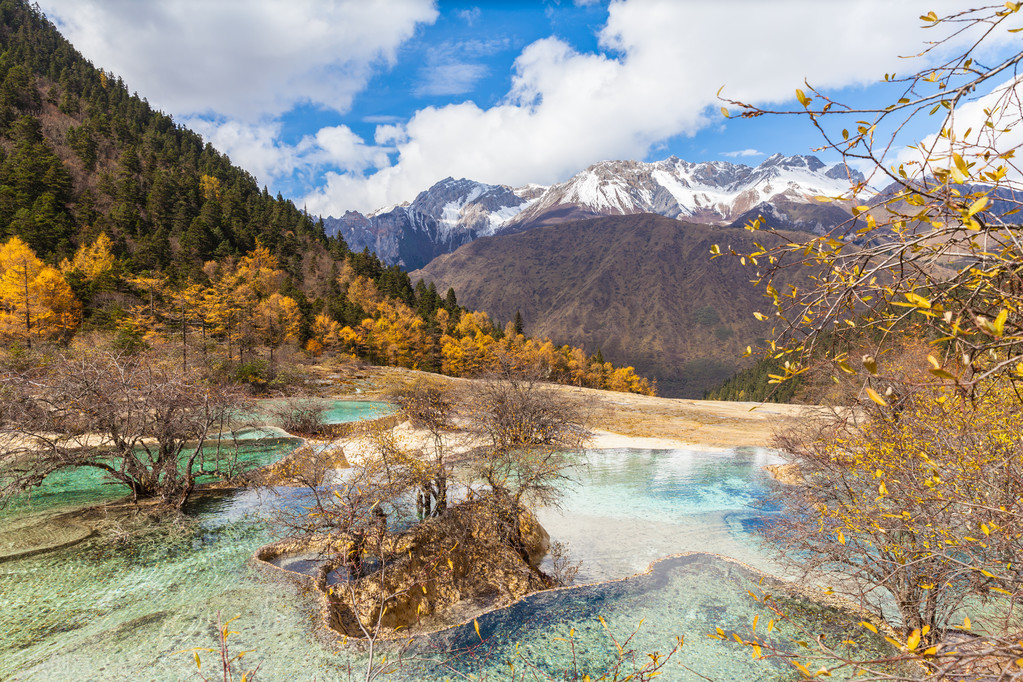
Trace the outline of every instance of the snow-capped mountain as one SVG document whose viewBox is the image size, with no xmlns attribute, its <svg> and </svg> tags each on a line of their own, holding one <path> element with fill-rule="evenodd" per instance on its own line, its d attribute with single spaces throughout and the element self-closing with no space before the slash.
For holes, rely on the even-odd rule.
<svg viewBox="0 0 1023 682">
<path fill-rule="evenodd" d="M 595 164 L 565 182 L 551 186 L 538 200 L 517 215 L 512 224 L 550 223 L 544 215 L 574 212 L 580 215 L 623 215 L 648 212 L 700 223 L 729 224 L 760 205 L 810 203 L 815 196 L 826 195 L 835 196 L 847 191 L 851 181 L 863 179 L 856 171 L 849 173 L 843 165 L 827 166 L 814 156 L 783 156 L 775 153 L 756 168 L 724 162 L 689 163 L 674 156 L 659 162 L 607 161 Z"/>
<path fill-rule="evenodd" d="M 352 211 L 339 218 L 325 218 L 324 222 L 328 234 L 341 233 L 352 249 L 358 251 L 367 247 L 387 263 L 397 263 L 408 269 L 420 267 L 437 255 L 449 252 L 479 237 L 494 234 L 533 201 L 538 192 L 536 186 L 528 186 L 517 192 L 506 186 L 485 184 L 465 179 L 458 180 L 448 177 L 422 192 L 410 203 L 384 208 L 367 215 Z"/>
<path fill-rule="evenodd" d="M 339 218 L 324 219 L 329 234 L 340 232 L 353 249 L 371 248 L 386 262 L 414 269 L 479 237 L 589 217 L 654 213 L 686 221 L 722 225 L 741 224 L 762 214 L 775 227 L 822 232 L 850 216 L 842 204 L 815 202 L 814 196 L 839 196 L 863 176 L 841 164 L 828 166 L 813 156 L 786 156 L 775 154 L 756 167 L 724 162 L 690 163 L 673 156 L 659 162 L 607 161 L 593 165 L 564 182 L 547 187 L 532 184 L 518 189 L 448 178 L 419 194 L 413 202 L 383 209 L 367 216 L 352 211 Z"/>
</svg>

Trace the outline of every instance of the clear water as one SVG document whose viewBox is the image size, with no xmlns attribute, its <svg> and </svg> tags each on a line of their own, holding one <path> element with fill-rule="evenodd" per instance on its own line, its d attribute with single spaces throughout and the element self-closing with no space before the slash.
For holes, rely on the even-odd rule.
<svg viewBox="0 0 1023 682">
<path fill-rule="evenodd" d="M 721 625 L 730 638 L 732 631 L 746 636 L 756 615 L 765 623 L 773 615 L 745 596 L 755 576 L 743 567 L 703 554 L 660 561 L 652 572 L 629 580 L 536 594 L 511 607 L 478 618 L 479 636 L 471 624 L 439 635 L 408 653 L 427 660 L 414 663 L 406 679 L 424 679 L 442 665 L 465 675 L 476 671 L 493 680 L 508 676 L 512 663 L 520 674 L 532 665 L 557 680 L 567 671 L 596 678 L 608 671 L 619 657 L 612 635 L 620 644 L 628 641 L 625 674 L 647 662 L 648 653 L 667 654 L 680 636 L 685 642 L 662 671 L 661 680 L 696 680 L 711 678 L 720 682 L 795 679 L 791 668 L 776 662 L 754 661 L 748 649 L 705 636 Z M 772 642 L 784 647 L 784 633 L 775 629 Z"/>
<path fill-rule="evenodd" d="M 302 505 L 301 491 L 284 489 L 275 494 L 261 489 L 202 495 L 187 511 L 196 522 L 188 528 L 124 546 L 91 539 L 72 548 L 0 564 L 0 679 L 178 680 L 194 675 L 193 663 L 188 648 L 214 645 L 216 613 L 236 620 L 233 647 L 254 650 L 245 660 L 262 664 L 261 677 L 267 680 L 347 680 L 350 666 L 360 669 L 360 654 L 351 647 L 338 652 L 316 642 L 316 610 L 311 597 L 289 583 L 254 570 L 248 562 L 255 549 L 273 538 L 263 518 L 277 505 Z M 751 662 L 749 651 L 705 638 L 715 625 L 740 630 L 750 624 L 757 607 L 746 595 L 752 576 L 736 564 L 704 556 L 660 562 L 652 573 L 625 581 L 541 594 L 478 619 L 486 644 L 453 661 L 447 651 L 480 645 L 472 625 L 418 641 L 408 654 L 417 659 L 403 674 L 404 679 L 427 680 L 453 678 L 459 671 L 497 680 L 505 677 L 516 647 L 534 664 L 553 673 L 571 668 L 572 657 L 563 639 L 574 626 L 578 668 L 592 674 L 606 665 L 614 648 L 596 617 L 602 616 L 616 636 L 625 638 L 645 619 L 632 645 L 638 652 L 667 651 L 678 634 L 686 637 L 686 645 L 661 679 L 691 679 L 682 664 L 717 680 L 775 679 L 790 672 Z M 771 456 L 755 450 L 726 453 L 679 451 L 616 450 L 590 452 L 560 510 L 542 510 L 541 521 L 582 563 L 582 581 L 616 579 L 642 571 L 653 559 L 686 550 L 717 551 L 755 563 L 762 559 L 743 522 L 760 514 L 754 507 L 763 496 L 765 480 L 760 468 Z M 87 504 L 117 493 L 83 479 L 46 494 L 70 504 Z M 277 441 L 270 459 L 287 451 L 291 444 Z M 214 662 L 213 654 L 204 654 L 204 670 Z"/>
<path fill-rule="evenodd" d="M 390 415 L 394 413 L 394 407 L 390 403 L 375 401 L 352 401 L 315 398 L 301 399 L 301 403 L 310 403 L 324 407 L 323 420 L 324 424 L 337 424 L 368 419 L 373 419 Z M 255 423 L 265 421 L 276 427 L 272 414 L 274 409 L 283 405 L 284 399 L 266 399 L 258 401 L 256 410 L 252 414 L 240 415 L 243 421 L 250 420 Z"/>
<path fill-rule="evenodd" d="M 587 583 L 626 577 L 644 571 L 653 561 L 673 554 L 687 552 L 707 552 L 728 556 L 764 569 L 774 568 L 745 525 L 750 521 L 775 510 L 764 502 L 768 489 L 768 477 L 762 466 L 782 461 L 762 447 L 728 451 L 611 449 L 587 451 L 584 462 L 572 472 L 575 483 L 569 485 L 559 509 L 541 509 L 537 516 L 552 538 L 564 543 L 573 559 L 581 562 L 577 583 Z"/>
</svg>

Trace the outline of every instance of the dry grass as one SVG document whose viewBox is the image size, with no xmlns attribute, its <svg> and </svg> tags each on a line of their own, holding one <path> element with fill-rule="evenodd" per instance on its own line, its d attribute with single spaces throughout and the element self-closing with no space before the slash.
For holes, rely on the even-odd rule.
<svg viewBox="0 0 1023 682">
<path fill-rule="evenodd" d="M 592 412 L 593 418 L 592 427 L 625 436 L 668 439 L 684 445 L 724 448 L 744 446 L 769 446 L 775 432 L 811 408 L 797 405 L 746 403 L 653 397 L 558 385 L 558 389 Z M 361 384 L 362 392 L 356 398 L 383 399 L 392 389 L 408 384 L 426 373 L 397 368 L 368 368 Z M 429 374 L 430 379 L 453 385 L 463 385 L 471 380 Z"/>
</svg>

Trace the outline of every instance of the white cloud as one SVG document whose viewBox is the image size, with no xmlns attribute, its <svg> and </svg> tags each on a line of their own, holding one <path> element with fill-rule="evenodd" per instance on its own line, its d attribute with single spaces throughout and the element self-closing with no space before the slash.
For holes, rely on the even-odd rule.
<svg viewBox="0 0 1023 682">
<path fill-rule="evenodd" d="M 372 174 L 342 173 L 330 175 L 325 186 L 305 197 L 311 210 L 331 215 L 350 208 L 367 210 L 408 199 L 446 175 L 510 184 L 553 183 L 596 161 L 609 158 L 643 158 L 654 145 L 673 136 L 693 134 L 717 119 L 716 91 L 724 84 L 726 96 L 767 105 L 791 100 L 805 79 L 826 89 L 875 82 L 884 72 L 916 70 L 913 63 L 898 58 L 934 37 L 919 30 L 919 15 L 928 10 L 958 9 L 958 2 L 892 2 L 877 0 L 843 3 L 773 2 L 681 3 L 670 0 L 621 0 L 610 5 L 608 20 L 599 37 L 605 53 L 580 53 L 559 38 L 547 38 L 528 45 L 516 59 L 511 87 L 504 101 L 485 110 L 470 102 L 421 109 L 399 131 L 390 127 L 385 139 L 395 142 L 398 154 L 395 164 Z"/>
<path fill-rule="evenodd" d="M 460 10 L 457 12 L 458 16 L 470 26 L 472 26 L 475 21 L 479 19 L 481 15 L 481 11 L 479 7 L 472 7 L 468 9 Z"/>
<path fill-rule="evenodd" d="M 763 156 L 765 153 L 748 147 L 747 149 L 731 151 L 722 153 L 723 156 L 732 158 L 745 157 Z"/>
<path fill-rule="evenodd" d="M 129 0 L 41 0 L 42 7 L 74 45 L 94 63 L 123 78 L 130 88 L 142 90 L 153 105 L 178 116 L 209 113 L 245 121 L 257 121 L 289 111 L 296 103 L 306 102 L 343 112 L 366 83 L 376 64 L 392 62 L 398 46 L 412 35 L 418 23 L 434 21 L 438 15 L 431 0 L 390 0 L 385 4 L 363 0 L 293 0 L 283 3 L 273 0 L 161 0 L 157 2 Z"/>
<path fill-rule="evenodd" d="M 427 66 L 421 71 L 420 76 L 423 80 L 414 90 L 414 94 L 419 97 L 430 96 L 461 95 L 471 91 L 478 81 L 487 75 L 488 71 L 487 67 L 481 64 L 465 63 L 444 63 Z"/>
<path fill-rule="evenodd" d="M 280 124 L 248 124 L 235 120 L 213 121 L 202 118 L 187 118 L 180 121 L 186 126 L 199 133 L 216 148 L 228 155 L 233 163 L 242 167 L 264 182 L 269 179 L 287 176 L 295 172 L 301 164 L 302 150 L 279 142 Z"/>
<path fill-rule="evenodd" d="M 953 162 L 949 153 L 954 151 L 973 163 L 972 171 L 978 180 L 981 172 L 994 172 L 1001 164 L 1006 167 L 1007 178 L 1018 186 L 1023 177 L 1023 170 L 1014 159 L 996 158 L 1001 154 L 1011 151 L 1019 152 L 1023 146 L 1023 77 L 1015 76 L 999 83 L 986 94 L 956 108 L 948 118 L 940 122 L 941 126 L 953 130 L 955 142 L 950 144 L 948 138 L 936 134 L 928 135 L 913 148 L 900 149 L 895 156 L 895 164 L 904 164 L 911 175 L 917 175 L 922 167 L 928 175 L 936 168 L 950 169 Z M 985 152 L 990 152 L 989 158 L 984 158 Z"/>
</svg>

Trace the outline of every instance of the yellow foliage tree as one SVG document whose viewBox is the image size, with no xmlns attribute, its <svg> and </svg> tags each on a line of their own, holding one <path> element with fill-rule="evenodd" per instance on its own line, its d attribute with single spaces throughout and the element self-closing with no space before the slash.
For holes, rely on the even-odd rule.
<svg viewBox="0 0 1023 682">
<path fill-rule="evenodd" d="M 77 271 L 86 282 L 93 282 L 112 270 L 115 263 L 115 258 L 112 252 L 112 243 L 105 233 L 101 232 L 92 244 L 80 246 L 71 261 L 67 259 L 62 260 L 60 267 L 61 271 L 66 274 Z"/>
<path fill-rule="evenodd" d="M 432 341 L 424 329 L 425 325 L 422 319 L 408 306 L 398 301 L 384 301 L 377 306 L 377 317 L 364 321 L 363 328 L 366 333 L 366 341 L 372 354 L 388 365 L 416 368 L 428 357 L 432 349 Z"/>
<path fill-rule="evenodd" d="M 244 285 L 249 287 L 258 300 L 263 300 L 278 291 L 284 276 L 284 272 L 278 268 L 278 259 L 271 253 L 269 249 L 257 241 L 256 247 L 239 260 L 237 268 L 234 274 L 234 281 L 237 286 Z"/>
<path fill-rule="evenodd" d="M 26 243 L 17 237 L 13 237 L 0 247 L 0 336 L 8 340 L 21 339 L 30 347 L 34 338 L 67 340 L 81 321 L 82 309 L 81 305 L 59 271 L 44 264 Z"/>
<path fill-rule="evenodd" d="M 270 350 L 270 361 L 273 362 L 275 349 L 298 334 L 300 321 L 300 313 L 297 302 L 291 298 L 278 293 L 274 293 L 259 303 L 254 310 L 253 321 L 260 340 L 267 345 Z"/>
<path fill-rule="evenodd" d="M 313 339 L 317 341 L 320 345 L 321 349 L 327 349 L 332 348 L 338 345 L 340 341 L 340 337 L 341 325 L 331 317 L 324 313 L 319 313 L 314 319 L 311 329 Z"/>
</svg>

